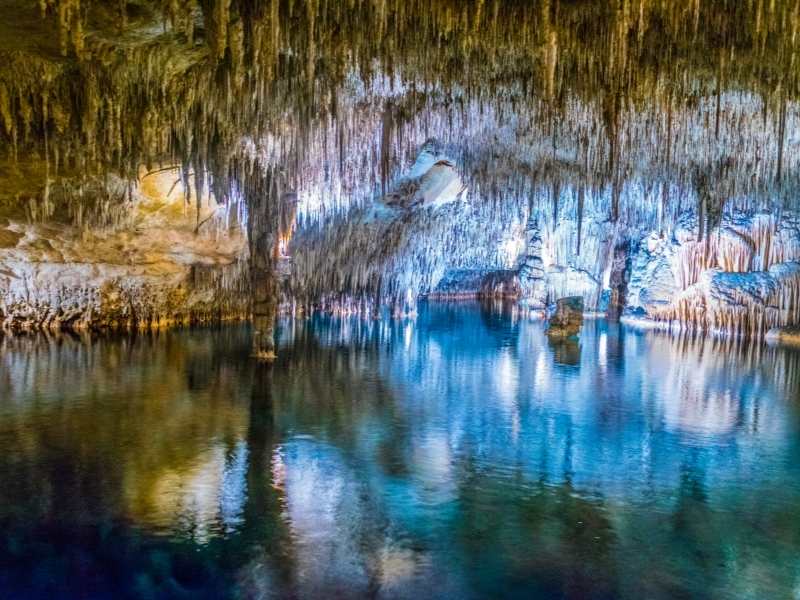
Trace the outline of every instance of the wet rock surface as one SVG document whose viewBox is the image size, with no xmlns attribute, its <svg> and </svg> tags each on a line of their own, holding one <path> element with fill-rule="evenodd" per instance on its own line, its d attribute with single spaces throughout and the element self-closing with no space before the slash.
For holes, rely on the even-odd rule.
<svg viewBox="0 0 800 600">
<path fill-rule="evenodd" d="M 569 297 L 557 299 L 555 311 L 548 321 L 548 327 L 545 333 L 551 338 L 570 338 L 578 335 L 583 323 L 583 317 L 584 305 L 582 297 Z"/>
<path fill-rule="evenodd" d="M 787 327 L 780 327 L 771 329 L 767 334 L 766 339 L 770 342 L 782 344 L 795 347 L 800 347 L 800 326 L 791 326 Z"/>
</svg>

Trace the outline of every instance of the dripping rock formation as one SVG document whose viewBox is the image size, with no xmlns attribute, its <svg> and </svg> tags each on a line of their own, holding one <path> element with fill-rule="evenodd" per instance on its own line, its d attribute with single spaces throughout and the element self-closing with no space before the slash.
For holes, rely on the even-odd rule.
<svg viewBox="0 0 800 600">
<path fill-rule="evenodd" d="M 514 300 L 519 311 L 540 315 L 560 297 L 581 297 L 585 311 L 664 328 L 791 340 L 786 328 L 800 324 L 798 293 L 800 166 L 800 4 L 795 0 L 744 3 L 737 0 L 616 0 L 612 2 L 411 0 L 324 2 L 317 0 L 134 0 L 117 4 L 91 0 L 6 0 L 0 13 L 0 316 L 6 329 L 143 327 L 244 317 L 255 320 L 254 354 L 272 357 L 274 322 L 279 311 L 412 315 L 420 299 L 477 297 Z"/>
</svg>

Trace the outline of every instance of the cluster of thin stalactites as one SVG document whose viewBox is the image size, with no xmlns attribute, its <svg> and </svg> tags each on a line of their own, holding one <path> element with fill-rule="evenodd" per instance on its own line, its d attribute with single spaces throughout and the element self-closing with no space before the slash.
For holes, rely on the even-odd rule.
<svg viewBox="0 0 800 600">
<path fill-rule="evenodd" d="M 703 240 L 685 240 L 680 246 L 673 260 L 673 269 L 678 292 L 672 302 L 665 306 L 649 306 L 649 315 L 666 326 L 703 330 L 739 337 L 761 338 L 774 328 L 786 327 L 800 322 L 800 244 L 794 230 L 782 232 L 779 219 L 772 215 L 762 214 L 743 226 L 727 225 L 707 234 Z"/>
<path fill-rule="evenodd" d="M 429 0 L 331 1 L 297 0 L 244 1 L 142 0 L 136 14 L 89 0 L 41 0 L 42 26 L 58 28 L 58 62 L 32 53 L 7 52 L 0 73 L 0 137 L 7 142 L 4 159 L 23 172 L 33 162 L 31 193 L 18 195 L 34 219 L 47 219 L 65 205 L 72 220 L 108 226 L 122 222 L 142 165 L 178 165 L 187 204 L 197 209 L 211 191 L 218 202 L 246 206 L 236 223 L 252 230 L 272 230 L 287 244 L 281 201 L 289 191 L 297 193 L 299 225 L 318 228 L 336 225 L 342 215 L 385 194 L 428 138 L 437 137 L 451 154 L 469 188 L 468 198 L 478 214 L 534 202 L 556 227 L 561 214 L 574 210 L 580 225 L 587 198 L 598 198 L 610 222 L 625 227 L 669 230 L 688 202 L 699 214 L 699 236 L 715 227 L 725 209 L 752 210 L 787 204 L 799 187 L 800 153 L 789 135 L 800 119 L 796 50 L 800 15 L 799 0 L 769 2 L 637 0 L 594 3 Z M 315 270 L 314 294 L 323 298 L 332 282 L 368 303 L 386 298 L 401 307 L 409 286 L 403 274 L 393 281 L 365 265 L 355 277 Z M 700 267 L 755 271 L 758 261 L 729 238 L 693 249 L 680 283 L 684 289 L 697 282 Z M 443 242 L 453 249 L 460 231 L 451 228 Z M 109 190 L 110 172 L 127 184 Z M 114 32 L 102 25 L 119 10 Z M 159 33 L 151 33 L 153 22 L 163 25 Z M 394 246 L 406 243 L 397 232 Z M 441 272 L 424 275 L 432 282 Z"/>
<path fill-rule="evenodd" d="M 484 194 L 515 187 L 509 171 L 519 180 L 539 176 L 621 187 L 631 174 L 653 179 L 667 177 L 697 185 L 697 172 L 718 171 L 714 179 L 730 179 L 729 189 L 711 190 L 714 195 L 769 190 L 777 182 L 794 178 L 793 153 L 785 149 L 787 124 L 797 119 L 795 52 L 798 23 L 797 1 L 757 4 L 623 0 L 604 7 L 574 7 L 553 1 L 527 3 L 436 1 L 327 2 L 275 0 L 256 4 L 226 0 L 198 7 L 194 2 L 143 2 L 152 19 L 164 21 L 168 32 L 123 50 L 109 42 L 110 33 L 95 25 L 99 4 L 85 0 L 44 0 L 41 7 L 47 24 L 57 17 L 62 51 L 74 60 L 56 62 L 15 55 L 0 80 L 0 112 L 11 155 L 34 148 L 46 164 L 45 180 L 112 170 L 131 180 L 142 163 L 169 161 L 208 175 L 207 183 L 223 199 L 231 195 L 231 182 L 263 193 L 257 184 L 241 182 L 266 164 L 278 166 L 286 189 L 306 188 L 325 196 L 324 207 L 332 208 L 362 199 L 367 183 L 383 189 L 425 136 L 453 137 L 449 132 L 478 129 L 488 115 L 528 151 L 495 158 L 485 138 L 455 141 L 462 147 L 461 166 Z M 242 150 L 244 137 L 255 140 L 257 155 Z M 132 30 L 145 27 L 140 16 L 122 25 Z M 770 130 L 768 145 L 755 135 L 766 127 Z"/>
</svg>

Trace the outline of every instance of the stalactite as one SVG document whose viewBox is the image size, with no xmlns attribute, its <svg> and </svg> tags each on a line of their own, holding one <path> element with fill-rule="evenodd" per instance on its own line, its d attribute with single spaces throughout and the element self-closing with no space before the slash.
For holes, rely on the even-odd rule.
<svg viewBox="0 0 800 600">
<path fill-rule="evenodd" d="M 661 321 L 682 328 L 713 332 L 735 337 L 763 338 L 770 329 L 786 326 L 800 322 L 800 262 L 787 262 L 763 272 L 747 274 L 731 274 L 709 271 L 704 280 L 686 290 L 668 307 L 653 310 L 654 316 Z"/>
<path fill-rule="evenodd" d="M 719 139 L 720 131 L 721 103 L 721 97 L 723 86 L 724 53 L 724 49 L 721 48 L 719 54 L 720 54 L 719 65 L 717 74 L 716 93 L 715 121 L 714 136 L 717 141 Z"/>
<path fill-rule="evenodd" d="M 541 62 L 547 89 L 544 96 L 546 118 L 552 123 L 552 102 L 563 103 L 565 86 L 585 102 L 592 102 L 590 82 L 596 81 L 598 73 L 605 72 L 612 88 L 601 91 L 605 107 L 610 146 L 608 150 L 596 149 L 590 153 L 594 173 L 603 172 L 597 166 L 608 160 L 611 180 L 626 177 L 628 158 L 621 155 L 620 146 L 628 135 L 629 124 L 636 115 L 628 114 L 635 98 L 641 94 L 636 86 L 646 86 L 651 90 L 661 88 L 678 89 L 678 97 L 686 84 L 679 77 L 673 86 L 666 73 L 660 73 L 654 82 L 647 77 L 647 68 L 636 69 L 637 50 L 628 45 L 625 34 L 634 29 L 640 35 L 644 23 L 659 19 L 666 23 L 677 44 L 693 44 L 698 53 L 691 59 L 701 65 L 711 60 L 718 75 L 711 79 L 719 84 L 727 70 L 725 57 L 717 52 L 709 57 L 705 46 L 713 44 L 700 33 L 688 41 L 680 38 L 677 11 L 671 11 L 670 7 L 641 2 L 636 16 L 627 3 L 591 25 L 597 32 L 579 39 L 561 24 L 587 18 L 578 10 L 560 6 L 557 11 L 545 6 L 528 8 L 496 2 L 491 11 L 468 11 L 467 7 L 443 0 L 422 11 L 409 6 L 401 11 L 395 6 L 380 4 L 373 10 L 356 0 L 347 8 L 308 1 L 298 2 L 299 9 L 293 9 L 284 2 L 275 0 L 264 10 L 243 7 L 235 0 L 204 3 L 202 11 L 209 21 L 207 29 L 208 43 L 212 57 L 219 61 L 229 50 L 231 77 L 223 79 L 233 81 L 238 89 L 247 79 L 253 93 L 278 85 L 274 116 L 288 114 L 283 102 L 296 103 L 294 110 L 301 128 L 325 134 L 324 115 L 318 120 L 307 118 L 307 108 L 318 94 L 322 97 L 329 95 L 324 87 L 339 95 L 338 87 L 347 86 L 348 62 L 372 55 L 385 66 L 394 65 L 392 72 L 401 71 L 406 81 L 413 82 L 418 76 L 417 65 L 424 65 L 422 80 L 438 80 L 444 91 L 461 84 L 458 74 L 417 59 L 423 55 L 430 39 L 436 39 L 439 31 L 449 31 L 456 37 L 463 36 L 463 43 L 451 44 L 454 60 L 467 60 L 479 46 L 487 51 L 486 46 L 504 40 L 521 48 L 529 48 L 534 57 L 541 44 L 546 48 L 546 59 Z M 195 128 L 201 125 L 219 128 L 223 116 L 230 117 L 236 113 L 248 110 L 246 106 L 232 108 L 230 99 L 219 101 L 214 92 L 214 84 L 209 81 L 200 82 L 190 71 L 183 86 L 211 84 L 198 88 L 207 92 L 207 98 L 185 92 L 164 93 L 164 98 L 175 97 L 192 98 L 192 102 L 205 104 L 185 111 L 188 118 L 175 119 L 182 126 Z M 276 80 L 256 81 L 254 75 L 272 77 L 279 53 L 288 51 L 299 60 L 287 59 L 281 76 L 306 78 L 313 74 L 314 57 L 325 54 L 340 64 L 335 77 L 326 76 L 316 82 L 314 90 L 309 89 L 300 94 L 283 93 L 289 89 L 305 89 L 285 79 L 286 88 Z M 324 11 L 334 11 L 336 19 L 346 12 L 353 20 L 346 20 L 348 46 L 336 46 L 322 36 L 318 23 L 330 18 Z M 465 70 L 471 74 L 468 87 L 480 86 L 482 81 L 490 80 L 506 66 L 501 62 L 483 61 Z M 174 27 L 184 30 L 183 22 L 189 23 L 194 4 L 188 2 L 165 2 L 165 11 Z M 683 123 L 687 120 L 686 107 L 680 104 L 673 110 L 672 90 L 670 93 L 667 133 L 666 153 L 666 171 L 674 163 L 672 114 L 677 110 Z M 45 5 L 80 17 L 80 22 L 92 11 L 93 3 L 86 0 L 78 6 L 73 0 L 53 0 Z M 386 30 L 386 36 L 402 36 L 405 55 L 382 54 L 399 46 L 392 41 L 378 43 L 373 31 L 382 31 L 391 12 L 396 10 L 394 27 Z M 745 48 L 751 37 L 758 37 L 763 34 L 757 31 L 753 35 L 748 23 L 731 25 L 716 20 L 731 29 L 730 43 Z M 722 86 L 717 84 L 716 137 L 724 138 L 726 124 Z M 780 31 L 781 23 L 795 23 L 783 16 L 792 9 L 778 4 L 774 16 L 769 17 L 769 31 Z M 295 15 L 305 15 L 290 33 L 282 37 L 279 22 L 293 10 Z M 299 143 L 292 145 L 288 151 L 296 158 L 306 153 L 309 137 L 307 132 L 298 136 Z M 537 45 L 529 37 L 542 15 L 546 15 L 546 34 Z M 582 75 L 572 74 L 570 80 L 563 80 L 561 65 L 578 65 L 586 72 Z M 252 131 L 265 131 L 274 124 L 273 115 L 262 115 Z M 242 73 L 242 57 L 246 52 L 257 58 L 246 78 Z M 388 140 L 380 146 L 385 150 L 394 146 L 394 136 L 388 126 Z M 357 73 L 371 72 L 364 64 L 349 63 Z M 646 130 L 638 136 L 629 138 L 637 143 L 651 138 Z M 467 98 L 481 98 L 482 91 L 466 89 Z M 492 101 L 503 113 L 502 100 L 504 94 L 497 94 Z M 382 152 L 383 180 L 387 179 L 386 152 Z M 596 52 L 598 44 L 610 44 L 608 53 Z M 643 148 L 637 152 L 633 147 L 631 157 L 647 155 L 647 149 Z M 127 115 L 121 113 L 113 122 L 128 123 Z M 476 36 L 474 31 L 492 31 L 492 36 Z M 702 5 L 696 8 L 698 16 L 711 9 Z M 342 124 L 336 123 L 340 142 L 347 137 L 341 133 Z M 295 63 L 310 65 L 301 72 L 295 70 Z M 237 118 L 243 132 L 249 119 Z M 741 78 L 746 69 L 741 69 L 732 75 L 733 79 Z M 575 128 L 568 126 L 560 138 L 568 140 L 569 130 Z M 233 142 L 237 136 L 226 133 L 222 137 Z M 269 21 L 269 29 L 260 27 L 262 20 Z M 621 84 L 627 78 L 633 83 L 633 87 Z M 178 153 L 191 152 L 190 148 L 176 149 Z M 766 18 L 756 10 L 758 22 Z M 779 47 L 774 50 L 778 57 L 783 50 Z M 182 133 L 173 140 L 187 139 Z M 608 38 L 602 34 L 606 31 L 614 33 Z M 682 125 L 680 130 L 687 133 L 690 129 Z M 368 77 L 364 81 L 368 88 L 371 84 Z M 114 128 L 112 122 L 101 126 Z M 263 103 L 258 103 L 261 111 L 266 107 Z M 581 81 L 587 82 L 586 89 L 582 87 Z M 510 87 L 511 94 L 519 93 Z M 86 126 L 87 133 L 94 129 Z M 130 97 L 143 95 L 137 92 Z M 220 118 L 212 116 L 217 111 Z M 146 153 L 150 148 L 141 147 Z M 221 132 L 230 129 L 226 125 Z M 121 138 L 131 139 L 127 134 Z"/>
<path fill-rule="evenodd" d="M 557 227 L 559 218 L 559 204 L 561 192 L 558 180 L 554 180 L 552 187 L 552 195 L 553 217 L 553 224 L 554 228 Z"/>
<path fill-rule="evenodd" d="M 577 233 L 576 254 L 581 255 L 581 243 L 583 219 L 584 207 L 584 202 L 585 188 L 581 185 L 578 190 L 577 220 Z"/>
<path fill-rule="evenodd" d="M 518 197 L 552 192 L 554 225 L 545 244 L 583 260 L 595 250 L 582 211 L 603 212 L 625 229 L 661 228 L 667 236 L 685 205 L 696 202 L 705 208 L 696 226 L 704 247 L 687 252 L 698 266 L 682 267 L 681 286 L 696 284 L 699 268 L 745 269 L 747 244 L 714 241 L 715 212 L 726 197 L 749 211 L 774 205 L 777 189 L 787 196 L 797 189 L 800 154 L 791 135 L 798 113 L 797 77 L 790 68 L 797 29 L 797 2 L 775 0 L 773 8 L 694 2 L 692 19 L 709 26 L 688 31 L 678 2 L 623 2 L 606 11 L 581 3 L 520 2 L 467 3 L 451 0 L 397 2 L 277 0 L 262 5 L 233 0 L 143 2 L 139 11 L 164 15 L 168 31 L 122 49 L 94 26 L 98 4 L 91 0 L 42 0 L 45 23 L 59 28 L 68 59 L 55 62 L 3 52 L 0 73 L 0 136 L 9 158 L 39 156 L 44 143 L 47 175 L 90 179 L 109 172 L 133 182 L 142 163 L 178 165 L 188 204 L 193 193 L 198 214 L 209 188 L 222 201 L 266 192 L 253 180 L 264 170 L 280 165 L 283 189 L 296 192 L 298 228 L 335 225 L 337 219 L 386 195 L 427 137 L 436 137 L 455 151 L 470 203 L 488 205 L 481 217 L 511 220 Z M 51 203 L 80 189 L 78 185 L 49 185 L 49 176 L 36 183 L 37 215 L 51 214 Z M 401 302 L 409 288 L 422 289 L 439 274 L 427 272 L 418 286 L 382 279 L 380 295 Z M 315 291 L 346 283 L 356 294 L 379 279 L 372 271 L 315 284 Z M 88 199 L 74 213 L 83 223 L 114 211 L 115 193 L 94 207 Z M 774 265 L 779 252 L 759 241 L 749 267 Z M 578 235 L 556 231 L 558 222 L 574 208 L 577 187 Z M 647 27 L 657 23 L 664 64 L 654 64 Z M 714 188 L 700 194 L 688 163 L 709 174 Z M 768 102 L 776 87 L 772 70 L 782 74 L 779 108 Z M 728 155 L 737 156 L 738 168 L 717 168 Z M 206 26 L 193 32 L 194 15 L 202 15 Z M 122 26 L 138 36 L 137 18 Z M 663 190 L 661 199 L 640 190 L 652 187 Z M 263 224 L 275 235 L 274 219 Z M 667 181 L 682 191 L 671 195 Z M 401 247 L 405 239 L 387 238 Z"/>
<path fill-rule="evenodd" d="M 783 159 L 786 131 L 787 107 L 787 102 L 785 98 L 782 98 L 779 114 L 779 121 L 777 137 L 778 137 L 778 148 L 776 174 L 776 180 L 779 185 L 781 183 L 783 172 Z"/>
<path fill-rule="evenodd" d="M 381 192 L 384 196 L 388 190 L 388 181 L 390 176 L 391 162 L 391 147 L 394 130 L 394 122 L 393 107 L 389 104 L 384 110 L 381 130 L 380 161 L 380 167 L 381 171 L 380 176 L 381 188 Z"/>
</svg>

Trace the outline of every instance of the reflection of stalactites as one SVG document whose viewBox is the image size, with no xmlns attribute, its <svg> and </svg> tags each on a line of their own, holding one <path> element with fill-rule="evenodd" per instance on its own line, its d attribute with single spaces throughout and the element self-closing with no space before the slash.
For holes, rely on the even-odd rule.
<svg viewBox="0 0 800 600">
<path fill-rule="evenodd" d="M 220 486 L 219 502 L 221 519 L 225 526 L 227 533 L 231 533 L 243 523 L 243 516 L 247 495 L 247 482 L 246 477 L 248 466 L 248 447 L 244 440 L 240 440 L 232 451 L 228 452 L 225 461 L 225 465 Z"/>
</svg>

